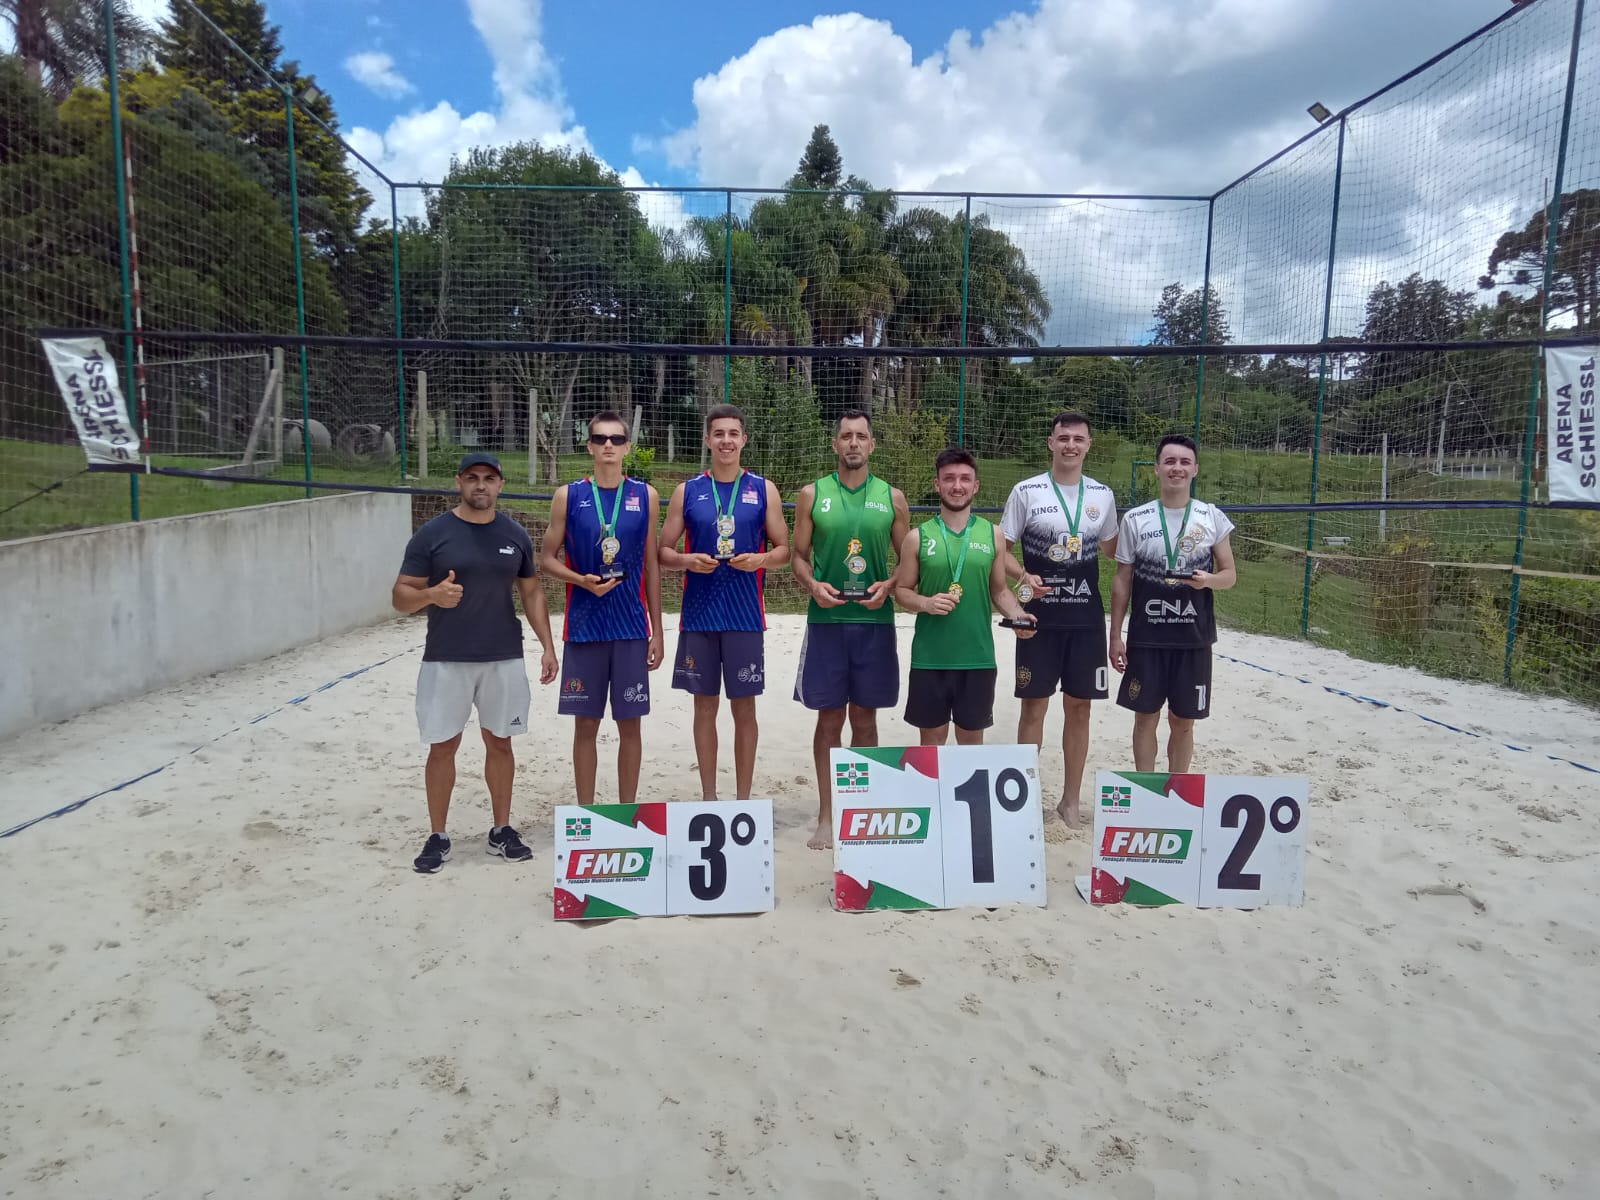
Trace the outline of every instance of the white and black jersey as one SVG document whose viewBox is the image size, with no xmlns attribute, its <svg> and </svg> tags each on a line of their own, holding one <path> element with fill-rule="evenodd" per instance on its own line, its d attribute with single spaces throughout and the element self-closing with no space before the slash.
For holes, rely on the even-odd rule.
<svg viewBox="0 0 1600 1200">
<path fill-rule="evenodd" d="M 1166 533 L 1164 537 L 1158 498 L 1137 507 L 1123 516 L 1115 559 L 1133 566 L 1131 610 L 1127 639 L 1128 646 L 1189 648 L 1211 646 L 1216 640 L 1213 591 L 1189 587 L 1184 581 L 1171 579 L 1172 572 L 1214 571 L 1213 547 L 1231 534 L 1235 526 L 1218 507 L 1197 500 L 1193 501 L 1186 522 L 1183 508 L 1165 510 Z M 1169 565 L 1167 545 L 1170 540 L 1175 559 Z"/>
<path fill-rule="evenodd" d="M 1101 543 L 1117 536 L 1117 518 L 1113 489 L 1085 476 L 1079 485 L 1054 484 L 1048 471 L 1019 482 L 1012 491 L 1004 510 L 1000 528 L 1008 541 L 1022 545 L 1024 570 L 1041 578 L 1053 590 L 1040 594 L 1023 606 L 1043 627 L 1070 628 L 1088 627 L 1103 628 L 1105 612 L 1099 585 L 1099 550 Z M 1078 517 L 1080 488 L 1082 504 L 1075 544 L 1068 516 Z M 1063 500 L 1069 512 L 1062 511 Z"/>
</svg>

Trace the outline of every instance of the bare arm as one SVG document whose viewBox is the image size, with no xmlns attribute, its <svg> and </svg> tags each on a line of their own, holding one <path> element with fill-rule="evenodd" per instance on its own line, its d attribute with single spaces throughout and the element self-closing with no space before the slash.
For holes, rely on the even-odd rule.
<svg viewBox="0 0 1600 1200">
<path fill-rule="evenodd" d="M 1049 593 L 1052 589 L 1045 585 L 1040 577 L 1026 571 L 1020 559 L 1012 554 L 1012 549 L 1017 543 L 1006 537 L 1005 542 L 1004 568 L 1007 578 L 1011 580 L 1024 581 L 1033 588 L 1035 594 Z"/>
<path fill-rule="evenodd" d="M 451 570 L 445 579 L 430 588 L 426 577 L 399 575 L 392 589 L 392 604 L 395 609 L 406 614 L 414 613 L 432 604 L 442 608 L 453 608 L 458 604 L 463 591 L 462 585 L 455 583 L 455 571 Z"/>
<path fill-rule="evenodd" d="M 552 499 L 550 520 L 542 540 L 540 571 L 552 579 L 581 587 L 598 596 L 603 595 L 617 585 L 618 580 L 608 580 L 602 583 L 597 575 L 579 574 L 566 564 L 563 554 L 567 508 L 567 489 L 559 488 Z"/>
<path fill-rule="evenodd" d="M 1119 563 L 1113 581 L 1110 614 L 1109 656 L 1111 666 L 1120 673 L 1126 669 L 1127 661 L 1126 648 L 1123 636 L 1123 627 L 1131 599 L 1133 568 L 1132 563 Z"/>
<path fill-rule="evenodd" d="M 814 485 L 808 485 L 799 492 L 796 503 L 796 518 L 790 563 L 793 574 L 810 596 L 822 607 L 836 607 L 846 603 L 831 584 L 815 579 L 812 560 L 814 522 L 812 516 L 815 489 Z"/>
<path fill-rule="evenodd" d="M 700 573 L 710 573 L 716 570 L 718 562 L 712 555 L 701 552 L 687 553 L 679 551 L 678 546 L 685 530 L 684 515 L 686 484 L 680 483 L 675 489 L 669 502 L 667 515 L 660 532 L 658 558 L 660 566 L 669 569 L 685 569 Z"/>
<path fill-rule="evenodd" d="M 1215 590 L 1226 590 L 1235 586 L 1237 579 L 1236 565 L 1231 549 L 1231 541 L 1229 537 L 1225 537 L 1212 547 L 1214 566 L 1219 569 L 1210 572 L 1196 571 L 1191 579 L 1185 581 L 1194 589 L 1208 588 Z"/>
<path fill-rule="evenodd" d="M 555 650 L 547 601 L 542 584 L 537 576 L 516 579 L 516 587 L 521 599 L 524 613 L 542 647 L 540 682 L 546 685 L 555 679 L 559 665 Z"/>
<path fill-rule="evenodd" d="M 1031 621 L 1032 617 L 1026 612 L 1008 585 L 1009 570 L 1006 563 L 1016 561 L 1008 555 L 997 555 L 991 568 L 989 580 L 990 597 L 995 608 L 1006 617 L 1014 621 Z M 1018 636 L 1032 636 L 1032 629 L 1018 631 Z"/>
<path fill-rule="evenodd" d="M 662 594 L 657 532 L 655 517 L 660 510 L 658 493 L 653 486 L 647 485 L 648 509 L 647 535 L 644 563 L 644 578 L 651 633 L 647 654 L 647 668 L 653 670 L 660 666 L 664 658 L 664 634 L 662 620 Z"/>
<path fill-rule="evenodd" d="M 924 596 L 918 590 L 920 578 L 920 534 L 911 530 L 898 543 L 898 566 L 895 576 L 894 600 L 908 612 L 942 615 L 954 608 L 954 602 L 946 592 L 936 596 Z M 936 606 L 934 602 L 943 600 L 942 606 Z"/>
</svg>

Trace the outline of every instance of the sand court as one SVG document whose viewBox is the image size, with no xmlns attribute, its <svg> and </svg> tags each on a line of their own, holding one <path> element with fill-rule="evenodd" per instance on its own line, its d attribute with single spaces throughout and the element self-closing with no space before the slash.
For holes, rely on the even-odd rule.
<svg viewBox="0 0 1600 1200">
<path fill-rule="evenodd" d="M 536 854 L 522 866 L 486 856 L 482 748 L 469 726 L 451 821 L 455 857 L 433 878 L 409 870 L 427 827 L 412 702 L 423 624 L 403 619 L 40 729 L 0 745 L 0 829 L 151 771 L 158 773 L 0 841 L 0 1078 L 0 1196 L 1060 1196 L 1594 1196 L 1600 1189 L 1592 1136 L 1600 1123 L 1600 906 L 1596 900 L 1600 776 L 1565 761 L 1600 764 L 1592 710 L 1363 662 L 1305 645 L 1222 631 L 1211 719 L 1198 727 L 1196 771 L 1310 777 L 1306 907 L 1255 911 L 1089 909 L 1071 886 L 1089 864 L 1089 836 L 1047 823 L 1049 907 L 847 916 L 829 910 L 831 857 L 804 848 L 815 821 L 809 715 L 789 699 L 803 623 L 778 616 L 770 632 L 756 792 L 775 801 L 778 908 L 767 916 L 557 925 L 551 918 L 551 808 L 568 800 L 570 728 L 536 684 L 532 735 L 519 739 L 513 819 Z M 641 799 L 696 798 L 689 700 L 653 675 Z M 1129 714 L 1096 704 L 1089 768 L 1128 766 Z M 1017 716 L 1005 637 L 994 741 L 1011 741 Z M 1041 771 L 1052 806 L 1061 780 L 1059 706 L 1048 721 Z M 602 731 L 599 796 L 614 797 L 614 734 Z M 882 713 L 883 744 L 914 742 L 898 713 Z M 732 794 L 732 730 L 724 705 L 721 776 Z"/>
</svg>

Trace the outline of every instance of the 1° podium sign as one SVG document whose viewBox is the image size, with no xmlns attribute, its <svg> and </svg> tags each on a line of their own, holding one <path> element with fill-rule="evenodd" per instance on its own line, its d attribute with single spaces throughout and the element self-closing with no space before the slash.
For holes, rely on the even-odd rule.
<svg viewBox="0 0 1600 1200">
<path fill-rule="evenodd" d="M 841 911 L 1045 904 L 1044 844 L 1035 746 L 836 748 L 831 755 L 835 856 L 834 908 Z"/>
</svg>

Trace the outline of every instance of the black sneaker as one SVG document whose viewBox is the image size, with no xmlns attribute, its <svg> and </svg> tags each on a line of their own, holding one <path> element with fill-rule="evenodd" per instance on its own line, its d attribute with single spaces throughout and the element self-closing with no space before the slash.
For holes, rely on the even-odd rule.
<svg viewBox="0 0 1600 1200">
<path fill-rule="evenodd" d="M 431 834 L 426 843 L 421 854 L 414 859 L 414 870 L 420 873 L 434 873 L 440 870 L 443 864 L 450 857 L 451 844 L 447 837 L 437 834 Z"/>
<path fill-rule="evenodd" d="M 487 839 L 486 852 L 492 855 L 500 855 L 510 861 L 525 861 L 532 858 L 532 850 L 524 844 L 514 828 L 507 824 L 497 833 L 492 828 Z"/>
</svg>

